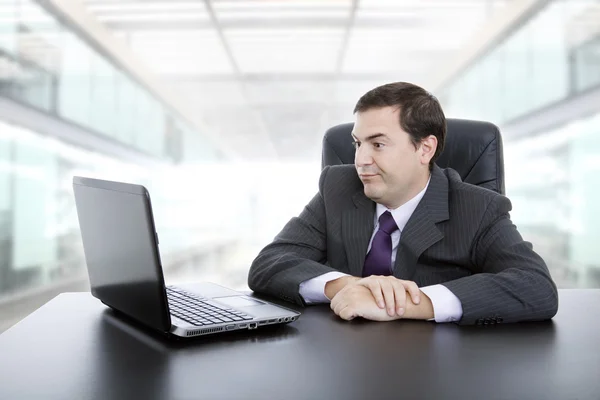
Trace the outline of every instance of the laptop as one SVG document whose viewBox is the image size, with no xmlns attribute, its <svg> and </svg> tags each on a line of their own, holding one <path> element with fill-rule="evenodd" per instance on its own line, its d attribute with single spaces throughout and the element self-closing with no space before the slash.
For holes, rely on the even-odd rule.
<svg viewBox="0 0 600 400">
<path fill-rule="evenodd" d="M 106 305 L 149 327 L 171 336 L 186 338 L 231 331 L 254 329 L 261 326 L 289 323 L 299 319 L 300 313 L 244 294 L 213 283 L 195 283 L 178 286 L 165 286 L 159 250 L 159 241 L 154 222 L 149 192 L 144 186 L 75 176 L 73 180 L 73 188 L 92 294 Z"/>
</svg>

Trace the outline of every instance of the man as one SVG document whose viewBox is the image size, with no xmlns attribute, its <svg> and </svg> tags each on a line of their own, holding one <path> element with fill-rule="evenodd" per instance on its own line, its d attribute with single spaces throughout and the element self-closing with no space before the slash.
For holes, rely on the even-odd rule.
<svg viewBox="0 0 600 400">
<path fill-rule="evenodd" d="M 446 120 L 437 99 L 420 87 L 400 81 L 375 88 L 360 98 L 354 110 L 356 119 L 352 135 L 356 149 L 355 166 L 326 167 L 322 172 L 318 192 L 298 217 L 291 219 L 271 244 L 262 250 L 251 266 L 248 282 L 251 289 L 301 304 L 330 303 L 332 310 L 343 319 L 350 320 L 356 317 L 380 321 L 408 318 L 465 324 L 489 324 L 553 318 L 557 311 L 558 300 L 556 287 L 544 262 L 522 238 L 509 218 L 512 203 L 505 197 L 492 191 L 462 182 L 457 172 L 451 169 L 441 170 L 434 162 L 443 149 L 446 131 Z"/>
</svg>

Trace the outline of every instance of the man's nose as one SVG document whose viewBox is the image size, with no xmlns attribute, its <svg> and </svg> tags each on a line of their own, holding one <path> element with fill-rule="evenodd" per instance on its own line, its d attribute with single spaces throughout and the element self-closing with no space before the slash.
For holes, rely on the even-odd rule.
<svg viewBox="0 0 600 400">
<path fill-rule="evenodd" d="M 357 148 L 355 154 L 355 165 L 360 167 L 361 166 L 368 165 L 372 164 L 373 160 L 370 153 L 367 148 L 364 145 Z"/>
</svg>

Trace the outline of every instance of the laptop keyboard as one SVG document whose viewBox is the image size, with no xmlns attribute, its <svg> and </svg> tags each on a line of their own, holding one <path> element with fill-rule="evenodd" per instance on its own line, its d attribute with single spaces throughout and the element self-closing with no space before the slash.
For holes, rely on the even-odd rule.
<svg viewBox="0 0 600 400">
<path fill-rule="evenodd" d="M 253 320 L 254 318 L 241 312 L 228 308 L 222 308 L 209 303 L 206 299 L 190 293 L 178 288 L 167 287 L 167 297 L 171 314 L 196 326 L 205 326 L 219 324 Z"/>
</svg>

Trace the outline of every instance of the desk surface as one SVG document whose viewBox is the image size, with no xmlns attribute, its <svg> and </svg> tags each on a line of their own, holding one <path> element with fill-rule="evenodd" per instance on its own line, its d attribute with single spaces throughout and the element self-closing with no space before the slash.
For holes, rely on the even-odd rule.
<svg viewBox="0 0 600 400">
<path fill-rule="evenodd" d="M 344 322 L 333 315 L 327 306 L 308 307 L 301 318 L 290 325 L 178 342 L 171 342 L 125 321 L 87 293 L 61 294 L 0 336 L 0 399 L 219 399 L 385 399 L 389 398 L 482 399 L 600 399 L 600 290 L 561 290 L 559 313 L 551 322 L 471 327 L 416 321 L 375 322 L 363 321 Z"/>
</svg>

